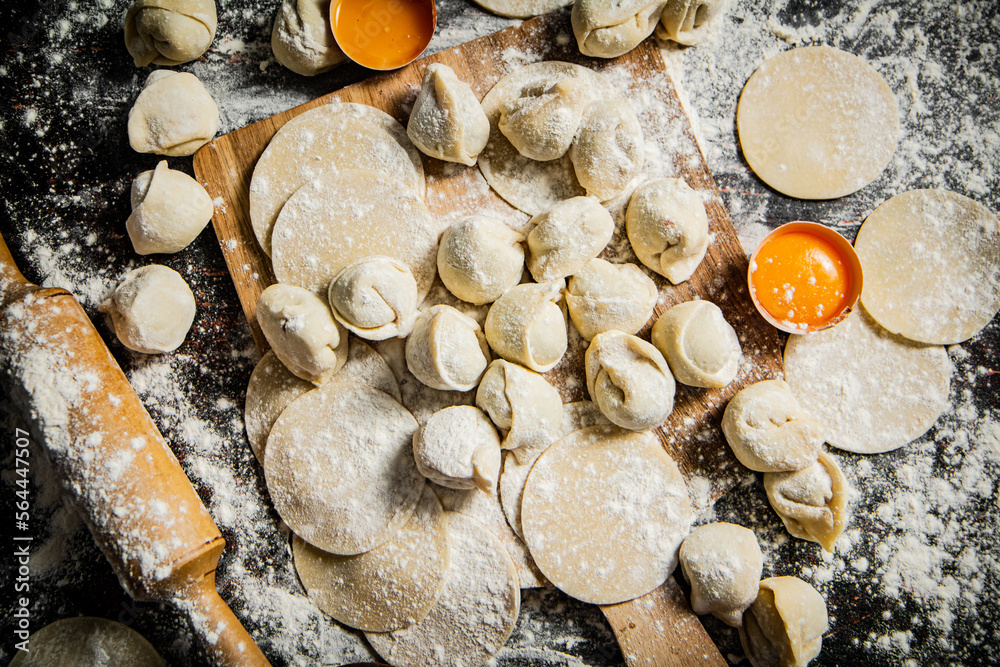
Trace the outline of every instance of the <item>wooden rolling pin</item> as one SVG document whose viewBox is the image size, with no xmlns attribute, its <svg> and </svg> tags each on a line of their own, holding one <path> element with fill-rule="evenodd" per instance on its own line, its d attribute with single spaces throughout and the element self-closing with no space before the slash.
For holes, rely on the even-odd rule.
<svg viewBox="0 0 1000 667">
<path fill-rule="evenodd" d="M 81 306 L 66 290 L 37 287 L 20 274 L 4 241 L 0 237 L 0 376 L 10 395 L 17 402 L 34 434 L 121 582 L 132 598 L 171 603 L 188 615 L 193 630 L 217 665 L 254 667 L 270 664 L 216 590 L 214 573 L 225 542 L 195 490 Z"/>
</svg>

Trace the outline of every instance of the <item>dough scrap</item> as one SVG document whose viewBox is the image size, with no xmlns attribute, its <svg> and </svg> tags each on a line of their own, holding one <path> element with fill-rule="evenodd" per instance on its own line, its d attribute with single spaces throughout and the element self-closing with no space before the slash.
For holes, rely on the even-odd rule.
<svg viewBox="0 0 1000 667">
<path fill-rule="evenodd" d="M 347 59 L 335 41 L 330 22 L 330 3 L 323 0 L 282 0 L 274 20 L 271 38 L 271 45 L 276 61 L 292 71 L 303 76 L 313 76 L 329 71 Z"/>
<path fill-rule="evenodd" d="M 432 388 L 445 391 L 469 391 L 476 387 L 491 360 L 489 349 L 479 324 L 475 320 L 449 305 L 436 305 L 420 314 L 406 343 L 405 352 L 406 364 L 411 373 L 421 382 Z"/>
<path fill-rule="evenodd" d="M 129 112 L 128 121 L 128 136 L 131 147 L 139 153 L 152 153 L 170 156 L 188 156 L 213 139 L 218 129 L 219 121 L 219 112 L 215 102 L 200 80 L 192 73 L 157 70 L 150 74 L 143 88 Z"/>
<path fill-rule="evenodd" d="M 124 624 L 102 618 L 81 616 L 61 619 L 45 626 L 28 636 L 29 651 L 18 651 L 8 667 L 91 667 L 99 662 L 102 667 L 166 667 L 167 663 L 144 637 Z"/>
<path fill-rule="evenodd" d="M 882 173 L 895 151 L 899 133 L 899 108 L 894 94 L 880 74 L 860 57 L 826 46 L 810 46 L 789 50 L 766 61 L 751 76 L 741 94 L 737 110 L 737 126 L 741 148 L 751 168 L 768 185 L 786 195 L 803 199 L 830 199 L 848 195 L 868 185 Z"/>
<path fill-rule="evenodd" d="M 660 18 L 665 0 L 619 0 L 615 2 L 604 0 L 576 0 L 572 9 L 571 20 L 574 34 L 581 52 L 585 55 L 593 57 L 614 58 L 623 55 L 634 48 L 647 37 L 652 34 Z"/>
<path fill-rule="evenodd" d="M 112 329 L 122 344 L 130 349 L 147 354 L 172 352 L 182 344 L 192 325 L 196 312 L 195 296 L 181 275 L 168 267 L 156 264 L 138 268 L 128 272 L 107 301 L 100 306 L 100 311 L 107 315 Z"/>
<path fill-rule="evenodd" d="M 570 74 L 550 85 L 546 82 L 524 88 L 518 96 L 508 100 L 502 106 L 497 124 L 500 131 L 523 157 L 538 161 L 556 160 L 566 154 L 575 138 L 584 112 L 592 100 L 587 78 Z"/>
<path fill-rule="evenodd" d="M 554 281 L 570 276 L 581 270 L 586 263 L 601 253 L 611 240 L 615 230 L 615 224 L 610 214 L 595 197 L 577 197 L 560 202 L 550 209 L 530 219 L 527 226 L 527 239 L 528 252 L 526 264 L 535 281 L 539 283 Z"/>
<path fill-rule="evenodd" d="M 576 177 L 588 194 L 602 201 L 608 201 L 624 192 L 629 184 L 640 172 L 644 162 L 645 147 L 641 125 L 635 113 L 624 98 L 618 97 L 591 105 L 584 115 L 569 153 Z"/>
<path fill-rule="evenodd" d="M 677 381 L 690 386 L 706 388 L 722 388 L 734 380 L 738 372 L 742 352 L 738 336 L 717 305 L 706 300 L 696 300 L 675 305 L 661 315 L 652 328 L 651 340 L 667 361 Z"/>
<path fill-rule="evenodd" d="M 489 122 L 475 94 L 469 85 L 459 80 L 453 70 L 446 65 L 434 63 L 425 68 L 420 90 L 415 101 L 407 126 L 407 134 L 415 146 L 425 154 L 443 160 L 473 166 L 489 138 L 490 129 Z"/>
<path fill-rule="evenodd" d="M 571 4 L 574 0 L 472 0 L 479 6 L 489 11 L 502 16 L 513 18 L 528 18 L 548 13 L 562 7 Z"/>
<path fill-rule="evenodd" d="M 566 321 L 562 309 L 555 303 L 560 299 L 564 280 L 545 284 L 525 283 L 511 288 L 491 305 L 484 326 L 486 339 L 494 353 L 506 360 L 520 364 L 536 372 L 545 372 L 555 367 L 565 354 L 568 344 Z"/>
<path fill-rule="evenodd" d="M 743 616 L 743 623 L 740 629 L 741 644 L 749 660 L 754 667 L 769 667 L 776 664 L 785 667 L 804 667 L 821 652 L 822 635 L 828 630 L 828 616 L 825 602 L 821 594 L 809 584 L 795 577 L 783 576 L 761 580 L 757 598 Z"/>
<path fill-rule="evenodd" d="M 217 30 L 217 8 L 214 0 L 137 0 L 129 7 L 124 20 L 124 33 L 127 50 L 133 58 L 136 67 L 144 67 L 153 64 L 167 66 L 175 66 L 197 59 L 210 48 Z"/>
<path fill-rule="evenodd" d="M 481 410 L 473 406 L 456 405 L 436 412 L 414 435 L 413 448 L 418 470 L 431 481 L 445 487 L 466 490 L 478 488 L 485 493 L 491 493 L 497 486 L 500 470 L 500 439 L 492 422 Z"/>
<path fill-rule="evenodd" d="M 409 335 L 418 316 L 417 289 L 416 280 L 408 267 L 392 258 L 378 255 L 367 257 L 345 267 L 330 283 L 327 295 L 335 319 L 348 330 L 367 340 L 382 340 L 393 337 L 403 337 Z"/>
<path fill-rule="evenodd" d="M 202 185 L 183 172 L 171 170 L 166 161 L 161 161 L 154 170 L 142 172 L 133 182 L 131 193 L 132 212 L 126 222 L 126 228 L 134 249 L 140 255 L 159 253 L 174 253 L 184 249 L 198 236 L 211 219 L 214 212 L 214 204 Z"/>
<path fill-rule="evenodd" d="M 442 234 L 437 257 L 438 273 L 447 289 L 459 299 L 478 305 L 491 303 L 519 283 L 524 267 L 524 249 L 521 244 L 525 237 L 497 219 L 484 215 L 475 215 L 452 225 Z"/>
<path fill-rule="evenodd" d="M 594 337 L 585 354 L 585 367 L 587 387 L 592 400 L 611 422 L 623 428 L 635 431 L 645 431 L 663 423 L 673 409 L 676 384 L 672 374 L 664 358 L 655 346 L 635 336 L 614 330 L 609 330 Z"/>
<path fill-rule="evenodd" d="M 498 358 L 492 362 L 483 376 L 476 393 L 475 401 L 477 406 L 489 415 L 494 424 L 505 434 L 501 445 L 503 449 L 513 450 L 519 461 L 525 462 L 554 442 L 560 427 L 562 416 L 562 401 L 558 391 L 541 375 L 516 364 Z"/>
<path fill-rule="evenodd" d="M 976 201 L 953 192 L 929 189 L 905 192 L 881 204 L 865 221 L 858 233 L 855 246 L 864 271 L 863 305 L 877 322 L 890 331 L 922 343 L 951 344 L 962 342 L 974 336 L 991 321 L 1000 309 L 1000 224 L 994 214 Z"/>
<path fill-rule="evenodd" d="M 595 257 L 569 279 L 565 296 L 569 314 L 574 326 L 583 338 L 589 341 L 599 334 L 614 329 L 630 334 L 636 334 L 652 316 L 659 296 L 655 283 L 634 263 L 614 264 Z"/>
<path fill-rule="evenodd" d="M 642 183 L 633 193 L 626 212 L 626 233 L 636 256 L 646 266 L 677 285 L 688 280 L 704 259 L 709 243 L 707 214 L 701 197 L 681 179 L 661 178 Z"/>
<path fill-rule="evenodd" d="M 835 459 L 821 450 L 816 463 L 802 470 L 782 473 L 764 473 L 763 482 L 769 502 L 790 534 L 797 538 L 817 542 L 828 552 L 833 552 L 837 540 L 847 524 L 847 483 Z"/>
<path fill-rule="evenodd" d="M 658 38 L 673 41 L 683 45 L 692 45 L 702 42 L 707 35 L 716 19 L 724 13 L 728 5 L 729 0 L 667 0 L 660 17 L 660 22 L 656 27 L 655 31 Z"/>
<path fill-rule="evenodd" d="M 686 537 L 679 550 L 679 560 L 685 578 L 691 586 L 691 603 L 693 611 L 700 615 L 711 613 L 731 627 L 741 627 L 743 613 L 757 598 L 763 563 L 763 555 L 756 537 L 753 531 L 735 524 L 720 522 L 703 525 L 695 529 Z"/>
</svg>

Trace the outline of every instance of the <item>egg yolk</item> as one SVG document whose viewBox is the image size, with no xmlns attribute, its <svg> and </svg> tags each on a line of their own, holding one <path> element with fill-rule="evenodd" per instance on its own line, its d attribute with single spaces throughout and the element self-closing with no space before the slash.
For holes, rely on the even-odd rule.
<svg viewBox="0 0 1000 667">
<path fill-rule="evenodd" d="M 801 327 L 816 327 L 827 323 L 839 315 L 846 306 L 853 286 L 851 272 L 843 255 L 831 242 L 815 234 L 803 231 L 794 231 L 772 237 L 759 248 L 750 269 L 750 284 L 758 303 L 776 320 Z"/>
<path fill-rule="evenodd" d="M 338 43 L 347 56 L 359 64 L 376 69 L 391 69 L 402 66 L 416 58 L 424 49 L 431 39 L 434 29 L 434 15 L 433 0 L 333 0 L 331 11 L 332 27 Z"/>
</svg>

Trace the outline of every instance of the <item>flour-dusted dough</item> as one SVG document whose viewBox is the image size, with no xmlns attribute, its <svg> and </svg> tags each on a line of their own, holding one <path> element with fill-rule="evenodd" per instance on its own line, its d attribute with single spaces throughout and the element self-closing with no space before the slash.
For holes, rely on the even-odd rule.
<svg viewBox="0 0 1000 667">
<path fill-rule="evenodd" d="M 795 577 L 785 576 L 769 578 L 761 581 L 757 598 L 744 614 L 740 634 L 741 643 L 753 667 L 804 667 L 821 652 L 822 635 L 828 630 L 828 616 L 825 602 L 821 594 L 809 584 Z"/>
<path fill-rule="evenodd" d="M 974 200 L 950 191 L 929 189 L 905 192 L 885 202 L 869 215 L 858 233 L 855 246 L 864 271 L 863 305 L 878 323 L 890 331 L 920 342 L 934 344 L 952 344 L 962 342 L 974 336 L 994 318 L 1000 308 L 1000 224 L 995 214 Z"/>
<path fill-rule="evenodd" d="M 698 615 L 713 614 L 731 627 L 740 627 L 743 613 L 757 597 L 763 564 L 763 555 L 756 537 L 753 531 L 731 523 L 719 522 L 704 525 L 694 530 L 686 537 L 679 550 L 679 561 L 685 578 L 691 586 L 691 603 L 693 611 Z"/>
<path fill-rule="evenodd" d="M 217 27 L 217 8 L 214 0 L 137 0 L 129 7 L 124 20 L 125 44 L 137 67 L 144 67 L 151 64 L 170 66 L 178 65 L 198 58 L 207 51 L 213 42 Z"/>
<path fill-rule="evenodd" d="M 788 383 L 782 380 L 765 380 L 742 389 L 730 401 L 726 407 L 721 424 L 725 437 L 737 459 L 749 469 L 759 472 L 783 472 L 800 470 L 814 464 L 824 441 L 826 428 L 802 407 Z"/>
<path fill-rule="evenodd" d="M 513 630 L 520 609 L 520 592 L 514 565 L 498 540 L 477 521 L 461 514 L 450 512 L 445 517 L 451 556 L 446 580 L 437 602 L 423 620 L 416 624 L 390 633 L 366 633 L 366 638 L 378 654 L 396 667 L 421 667 L 470 665 L 482 665 L 500 650 Z"/>
<path fill-rule="evenodd" d="M 128 114 L 128 136 L 131 147 L 138 152 L 175 156 L 186 156 L 191 155 L 215 136 L 219 123 L 219 112 L 215 102 L 200 80 L 191 73 L 159 70 L 150 74 L 143 89 Z"/>
<path fill-rule="evenodd" d="M 459 299 L 479 305 L 493 302 L 505 292 L 519 283 L 524 267 L 524 249 L 521 243 L 525 237 L 497 219 L 486 215 L 475 215 L 450 226 L 442 235 L 437 256 L 438 273 L 447 289 Z"/>
<path fill-rule="evenodd" d="M 592 100 L 588 77 L 582 77 L 574 74 L 563 78 L 550 85 L 545 82 L 522 89 L 519 96 L 509 100 L 502 105 L 497 127 L 522 156 L 537 161 L 546 161 L 558 159 L 567 153 L 576 135 L 584 112 Z"/>
<path fill-rule="evenodd" d="M 469 85 L 459 80 L 452 68 L 442 64 L 430 64 L 425 69 L 420 90 L 414 104 L 407 126 L 407 134 L 415 146 L 427 155 L 443 160 L 472 166 L 489 139 L 490 129 L 489 122 L 475 94 Z"/>
<path fill-rule="evenodd" d="M 167 161 L 161 161 L 154 170 L 142 172 L 133 182 L 131 193 L 132 212 L 126 223 L 126 228 L 135 251 L 141 255 L 157 253 L 173 253 L 184 249 L 198 236 L 212 218 L 215 206 L 203 186 L 185 173 L 169 169 Z"/>
<path fill-rule="evenodd" d="M 708 220 L 704 204 L 700 196 L 681 179 L 662 178 L 649 181 L 639 186 L 633 194 L 626 212 L 626 232 L 635 254 L 643 264 L 677 284 L 688 280 L 702 261 L 709 245 Z"/>
<path fill-rule="evenodd" d="M 389 256 L 409 268 L 416 280 L 418 299 L 422 300 L 429 291 L 436 272 L 437 230 L 434 220 L 420 197 L 394 179 L 371 171 L 345 170 L 338 173 L 327 173 L 301 187 L 284 205 L 272 231 L 272 260 L 276 277 L 282 282 L 306 288 L 319 294 L 325 293 L 331 280 L 346 267 L 362 259 L 375 255 Z"/>
<path fill-rule="evenodd" d="M 553 281 L 575 274 L 590 260 L 596 257 L 609 243 L 614 233 L 615 224 L 610 214 L 595 197 L 585 196 L 564 200 L 545 212 L 535 216 L 529 220 L 527 228 L 527 239 L 528 252 L 526 264 L 535 281 L 539 283 Z"/>
<path fill-rule="evenodd" d="M 425 487 L 409 521 L 388 541 L 364 553 L 347 556 L 331 554 L 313 546 L 297 535 L 293 536 L 292 551 L 295 569 L 310 598 L 326 613 L 347 626 L 366 631 L 385 632 L 409 626 L 424 619 L 435 604 L 443 588 L 450 562 L 444 513 L 439 501 L 430 488 Z"/>
<path fill-rule="evenodd" d="M 196 306 L 193 293 L 183 278 L 175 271 L 163 265 L 149 265 L 128 272 L 108 300 L 101 305 L 100 310 L 108 316 L 112 328 L 121 343 L 130 349 L 148 354 L 170 352 L 178 348 L 183 342 L 192 325 L 196 312 Z"/>
<path fill-rule="evenodd" d="M 527 283 L 518 285 L 504 293 L 490 308 L 484 326 L 487 341 L 494 353 L 505 359 L 522 365 L 537 372 L 545 372 L 556 366 L 566 352 L 568 344 L 565 316 L 556 301 L 560 298 L 564 282 L 560 281 L 545 284 Z"/>
<path fill-rule="evenodd" d="M 417 469 L 412 453 L 412 438 L 418 423 L 401 404 L 389 395 L 374 388 L 337 382 L 331 382 L 296 399 L 281 413 L 271 430 L 265 450 L 264 468 L 268 489 L 278 513 L 294 532 L 314 546 L 338 555 L 354 555 L 368 551 L 391 539 L 409 519 L 426 483 Z"/>
<path fill-rule="evenodd" d="M 490 418 L 475 406 L 456 405 L 436 412 L 414 435 L 413 446 L 417 467 L 423 475 L 435 483 L 446 487 L 465 490 L 478 488 L 485 493 L 491 493 L 498 484 L 501 460 L 500 439 Z"/>
<path fill-rule="evenodd" d="M 644 162 L 644 141 L 641 125 L 632 108 L 624 98 L 618 97 L 591 105 L 583 117 L 577 134 L 569 153 L 577 179 L 590 196 L 606 202 L 621 194 L 640 172 Z"/>
<path fill-rule="evenodd" d="M 613 329 L 596 335 L 585 353 L 585 367 L 587 387 L 592 400 L 612 423 L 629 430 L 642 431 L 660 425 L 672 411 L 675 391 L 675 381 L 667 363 L 655 346 L 635 336 Z"/>
<path fill-rule="evenodd" d="M 861 189 L 879 176 L 892 157 L 899 135 L 899 110 L 895 96 L 879 73 L 859 57 L 827 46 L 809 46 L 786 51 L 764 62 L 749 79 L 741 94 L 737 111 L 737 126 L 741 148 L 750 167 L 768 185 L 789 196 L 806 199 L 827 199 L 841 197 Z"/>
<path fill-rule="evenodd" d="M 361 169 L 376 172 L 377 178 L 392 177 L 422 199 L 426 190 L 420 152 L 412 145 L 402 125 L 383 111 L 367 105 L 333 102 L 305 112 L 288 121 L 278 130 L 256 163 L 250 185 L 250 217 L 254 232 L 264 252 L 270 255 L 272 230 L 284 205 L 293 194 L 308 182 L 346 170 Z"/>
<path fill-rule="evenodd" d="M 304 76 L 312 76 L 329 71 L 347 58 L 337 44 L 332 31 L 330 20 L 330 3 L 323 0 L 282 0 L 274 20 L 270 44 L 276 60 L 291 71 Z"/>
<path fill-rule="evenodd" d="M 432 388 L 447 391 L 468 391 L 476 387 L 491 359 L 485 336 L 476 321 L 453 307 L 445 305 L 436 305 L 421 313 L 414 326 L 412 333 L 406 341 L 405 356 L 408 369 L 419 381 Z"/>
<path fill-rule="evenodd" d="M 149 642 L 141 635 L 124 624 L 102 618 L 81 616 L 61 619 L 45 626 L 31 634 L 27 642 L 29 651 L 18 651 L 8 667 L 92 667 L 97 664 L 103 667 L 166 667 L 166 663 Z"/>
<path fill-rule="evenodd" d="M 717 305 L 706 300 L 696 300 L 675 305 L 663 314 L 652 327 L 651 340 L 665 357 L 677 381 L 690 386 L 709 388 L 723 388 L 736 377 L 742 352 L 738 336 Z"/>
<path fill-rule="evenodd" d="M 667 0 L 660 17 L 660 22 L 656 27 L 656 33 L 658 38 L 669 40 L 685 45 L 693 45 L 703 41 L 710 29 L 715 19 L 723 14 L 730 0 Z"/>
<path fill-rule="evenodd" d="M 614 264 L 595 257 L 569 279 L 565 296 L 570 317 L 577 330 L 584 339 L 589 341 L 602 332 L 614 329 L 630 334 L 635 334 L 643 327 L 653 314 L 659 294 L 654 282 L 634 263 Z"/>
<path fill-rule="evenodd" d="M 392 258 L 374 255 L 344 267 L 330 283 L 327 295 L 335 319 L 350 331 L 367 340 L 382 340 L 393 337 L 405 337 L 411 332 L 418 313 L 418 297 L 416 280 L 408 267 Z"/>
<path fill-rule="evenodd" d="M 799 471 L 763 474 L 763 482 L 770 503 L 790 534 L 801 539 L 817 542 L 828 552 L 832 552 L 838 538 L 843 531 L 847 521 L 847 483 L 835 459 L 821 450 L 816 463 Z"/>
<path fill-rule="evenodd" d="M 579 48 L 584 55 L 605 58 L 614 58 L 629 52 L 653 32 L 660 18 L 665 0 L 619 0 L 615 2 L 604 0 L 575 0 L 571 16 L 572 26 Z"/>
<path fill-rule="evenodd" d="M 502 16 L 514 18 L 528 18 L 548 13 L 564 6 L 571 4 L 573 0 L 474 0 L 479 6 L 489 11 Z"/>
<path fill-rule="evenodd" d="M 804 336 L 790 336 L 784 353 L 784 367 L 786 379 L 804 408 L 824 424 L 827 442 L 838 449 L 865 454 L 880 453 L 896 449 L 918 438 L 930 428 L 949 405 L 949 390 L 953 366 L 944 347 L 919 344 L 891 334 L 875 323 L 863 308 L 858 308 L 835 327 Z"/>
<path fill-rule="evenodd" d="M 526 461 L 553 442 L 560 427 L 562 411 L 562 402 L 558 391 L 540 375 L 514 363 L 499 359 L 492 362 L 483 376 L 476 394 L 476 405 L 489 415 L 493 422 L 505 435 L 502 444 L 503 449 L 512 450 L 520 461 Z"/>
<path fill-rule="evenodd" d="M 552 583 L 570 596 L 593 604 L 612 604 L 639 597 L 661 585 L 677 565 L 678 548 L 690 529 L 693 515 L 683 477 L 656 437 L 649 433 L 635 433 L 612 426 L 594 426 L 571 433 L 548 448 L 535 463 L 528 478 L 522 502 L 522 524 L 526 542 L 541 571 Z"/>
</svg>

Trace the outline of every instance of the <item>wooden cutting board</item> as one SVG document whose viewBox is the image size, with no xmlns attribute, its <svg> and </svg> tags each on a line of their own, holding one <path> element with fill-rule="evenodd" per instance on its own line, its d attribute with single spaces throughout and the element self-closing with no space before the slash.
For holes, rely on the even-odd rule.
<svg viewBox="0 0 1000 667">
<path fill-rule="evenodd" d="M 649 39 L 627 55 L 608 61 L 580 56 L 565 10 L 530 20 L 519 25 L 425 58 L 399 70 L 381 74 L 216 139 L 194 155 L 195 173 L 213 198 L 222 198 L 212 221 L 256 343 L 262 352 L 268 347 L 256 320 L 255 305 L 260 292 L 275 281 L 270 261 L 258 245 L 249 219 L 249 187 L 255 163 L 279 127 L 300 113 L 332 101 L 364 103 L 383 110 L 405 125 L 425 67 L 433 62 L 446 64 L 482 98 L 497 80 L 522 64 L 542 60 L 567 60 L 604 72 L 624 87 L 626 96 L 644 110 L 639 113 L 649 141 L 656 143 L 661 155 L 692 188 L 713 194 L 706 203 L 712 240 L 705 260 L 690 280 L 675 287 L 659 276 L 652 275 L 662 293 L 656 316 L 672 305 L 700 297 L 717 303 L 739 334 L 745 357 L 739 378 L 723 390 L 700 390 L 678 385 L 674 412 L 656 432 L 687 478 L 698 509 L 705 510 L 744 474 L 725 442 L 718 425 L 726 401 L 743 386 L 779 375 L 781 364 L 781 343 L 778 333 L 761 319 L 751 302 L 746 287 L 747 259 L 691 130 L 691 126 L 656 45 Z M 603 607 L 629 664 L 651 665 L 726 664 L 691 611 L 675 581 L 671 579 L 660 589 L 636 601 Z M 428 187 L 427 202 L 434 216 L 453 219 L 484 210 L 525 218 L 487 187 L 479 170 L 424 158 Z M 547 375 L 566 401 L 588 399 L 583 378 L 583 355 L 586 343 L 571 330 L 571 345 L 564 360 Z M 617 262 L 637 262 L 627 242 L 613 242 L 603 256 Z M 638 335 L 647 339 L 654 317 Z M 620 219 L 616 240 L 624 239 Z"/>
</svg>

